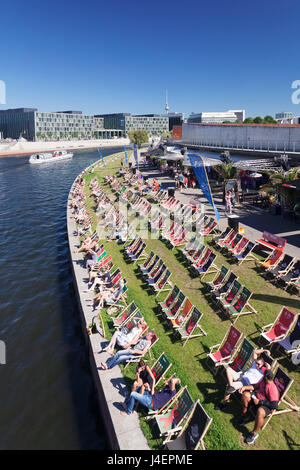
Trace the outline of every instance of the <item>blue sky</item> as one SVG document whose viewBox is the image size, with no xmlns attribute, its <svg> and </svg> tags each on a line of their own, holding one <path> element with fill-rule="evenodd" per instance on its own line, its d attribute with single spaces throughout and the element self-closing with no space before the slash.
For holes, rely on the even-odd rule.
<svg viewBox="0 0 300 470">
<path fill-rule="evenodd" d="M 145 6 L 144 2 L 116 0 L 110 3 L 100 0 L 70 1 L 16 1 L 1 6 L 1 46 L 0 79 L 6 82 L 6 105 L 0 104 L 0 109 L 15 107 L 35 107 L 43 111 L 51 111 L 73 109 L 95 114 L 109 112 L 160 113 L 164 111 L 166 89 L 168 89 L 170 111 L 185 112 L 218 111 L 244 108 L 248 116 L 274 114 L 281 111 L 290 111 L 300 116 L 300 105 L 291 104 L 292 82 L 300 78 L 299 55 L 299 21 L 300 5 L 291 1 L 265 0 L 246 2 L 232 0 L 226 1 L 202 2 L 194 0 L 153 1 Z"/>
</svg>

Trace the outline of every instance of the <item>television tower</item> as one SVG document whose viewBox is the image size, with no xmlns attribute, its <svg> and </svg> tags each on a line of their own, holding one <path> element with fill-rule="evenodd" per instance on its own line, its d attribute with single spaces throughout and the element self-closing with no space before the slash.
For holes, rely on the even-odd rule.
<svg viewBox="0 0 300 470">
<path fill-rule="evenodd" d="M 166 100 L 165 109 L 167 115 L 169 110 L 168 101 L 168 93 L 166 89 Z"/>
</svg>

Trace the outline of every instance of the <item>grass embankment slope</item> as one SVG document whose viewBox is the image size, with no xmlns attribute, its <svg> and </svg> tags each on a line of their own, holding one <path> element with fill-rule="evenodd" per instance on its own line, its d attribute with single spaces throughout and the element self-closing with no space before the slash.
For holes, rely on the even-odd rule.
<svg viewBox="0 0 300 470">
<path fill-rule="evenodd" d="M 234 399 L 225 412 L 214 411 L 214 405 L 219 402 L 223 394 L 225 382 L 220 374 L 215 378 L 204 363 L 209 347 L 221 342 L 231 323 L 221 312 L 210 304 L 203 284 L 198 277 L 193 278 L 182 260 L 178 249 L 171 250 L 160 240 L 148 240 L 147 242 L 147 254 L 152 250 L 160 256 L 172 273 L 171 282 L 177 284 L 183 292 L 203 314 L 201 324 L 208 336 L 191 339 L 184 348 L 175 336 L 173 331 L 160 315 L 157 306 L 157 301 L 164 300 L 167 294 L 163 293 L 156 298 L 147 288 L 140 276 L 136 265 L 126 262 L 123 255 L 123 246 L 112 242 L 103 242 L 108 252 L 112 256 L 115 266 L 120 268 L 127 281 L 128 289 L 128 304 L 133 300 L 140 309 L 150 327 L 155 329 L 159 339 L 153 350 L 153 359 L 158 358 L 161 352 L 165 353 L 173 365 L 168 373 L 176 372 L 188 389 L 194 400 L 199 399 L 213 420 L 212 424 L 205 438 L 206 449 L 249 449 L 248 445 L 244 443 L 246 429 L 236 424 L 240 414 L 240 404 Z M 253 262 L 244 264 L 240 266 L 229 264 L 227 259 L 215 250 L 217 254 L 216 263 L 219 267 L 223 264 L 231 268 L 239 277 L 240 282 L 245 285 L 254 293 L 250 303 L 258 310 L 258 315 L 246 315 L 238 320 L 234 325 L 258 347 L 259 327 L 274 321 L 282 306 L 286 306 L 296 313 L 300 311 L 300 301 L 298 297 L 277 288 L 265 280 L 256 270 Z M 293 412 L 274 417 L 250 449 L 293 449 L 299 447 L 299 413 Z M 299 405 L 300 387 L 299 372 L 288 358 L 272 353 L 278 360 L 279 364 L 294 381 L 289 393 L 290 397 Z M 113 155 L 114 161 L 106 160 L 107 166 L 85 176 L 87 193 L 89 193 L 88 183 L 96 175 L 107 194 L 114 194 L 108 186 L 104 184 L 104 175 L 115 173 L 120 167 L 120 158 L 122 154 Z M 141 425 L 151 447 L 156 449 L 161 441 L 157 439 L 150 426 L 141 415 Z M 124 370 L 124 375 L 130 386 L 135 375 L 135 366 L 133 365 Z M 108 340 L 113 332 L 109 315 L 103 313 Z M 253 427 L 253 421 L 245 426 L 250 432 Z M 93 200 L 88 198 L 89 208 L 93 208 Z M 211 280 L 214 275 L 208 276 L 204 280 Z M 205 242 L 210 244 L 210 238 Z"/>
</svg>

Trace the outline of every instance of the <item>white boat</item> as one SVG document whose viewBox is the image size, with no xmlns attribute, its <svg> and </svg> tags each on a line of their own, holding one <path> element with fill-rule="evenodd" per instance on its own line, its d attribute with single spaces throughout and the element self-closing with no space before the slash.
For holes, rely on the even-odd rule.
<svg viewBox="0 0 300 470">
<path fill-rule="evenodd" d="M 29 159 L 29 163 L 33 164 L 50 163 L 59 161 L 69 159 L 73 157 L 73 153 L 70 153 L 64 150 L 62 151 L 57 151 L 50 153 L 51 152 L 45 153 L 40 153 L 31 155 Z"/>
</svg>

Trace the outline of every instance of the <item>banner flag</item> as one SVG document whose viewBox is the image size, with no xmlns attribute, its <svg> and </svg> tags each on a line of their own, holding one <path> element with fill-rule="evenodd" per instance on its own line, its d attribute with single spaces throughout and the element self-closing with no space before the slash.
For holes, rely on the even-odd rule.
<svg viewBox="0 0 300 470">
<path fill-rule="evenodd" d="M 125 150 L 124 148 L 125 152 L 125 156 L 126 164 L 128 164 L 128 160 L 127 153 L 126 144 L 125 146 Z"/>
<path fill-rule="evenodd" d="M 188 153 L 189 160 L 197 178 L 200 187 L 204 195 L 214 210 L 216 215 L 217 221 L 219 221 L 220 217 L 219 213 L 214 203 L 206 171 L 205 166 L 203 162 L 202 157 L 199 155 Z"/>
<path fill-rule="evenodd" d="M 138 162 L 137 147 L 135 143 L 133 146 L 134 154 L 134 156 L 136 164 L 137 168 L 138 166 Z"/>
<path fill-rule="evenodd" d="M 98 148 L 98 150 L 100 157 L 102 160 L 104 167 L 106 167 L 106 163 L 105 162 L 102 154 L 100 150 Z"/>
</svg>

